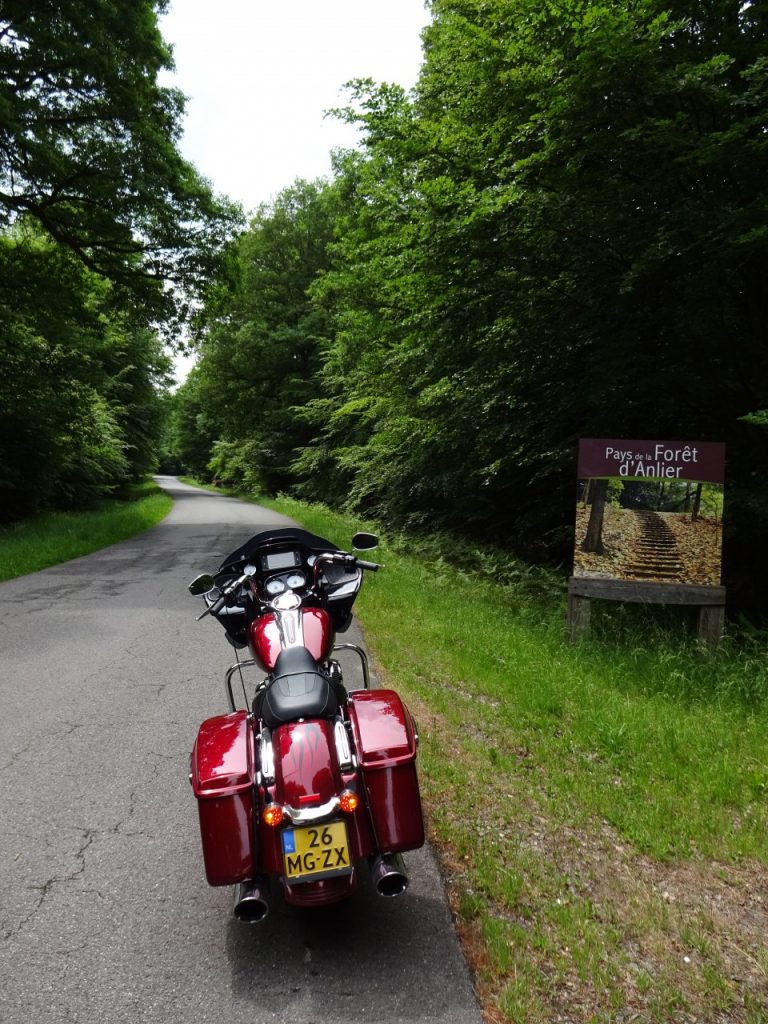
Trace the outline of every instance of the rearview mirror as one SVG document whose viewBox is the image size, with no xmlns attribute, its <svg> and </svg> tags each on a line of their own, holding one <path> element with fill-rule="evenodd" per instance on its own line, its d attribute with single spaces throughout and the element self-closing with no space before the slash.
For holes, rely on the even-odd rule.
<svg viewBox="0 0 768 1024">
<path fill-rule="evenodd" d="M 378 547 L 379 541 L 378 536 L 370 533 L 359 532 L 354 535 L 352 541 L 353 549 L 363 551 L 371 550 Z"/>
<path fill-rule="evenodd" d="M 212 575 L 208 574 L 202 574 L 194 579 L 188 586 L 189 593 L 196 597 L 207 593 L 215 587 L 215 581 Z"/>
</svg>

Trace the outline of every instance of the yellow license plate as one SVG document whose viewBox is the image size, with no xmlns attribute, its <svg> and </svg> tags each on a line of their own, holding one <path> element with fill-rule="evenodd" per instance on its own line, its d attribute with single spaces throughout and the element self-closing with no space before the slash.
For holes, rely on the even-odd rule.
<svg viewBox="0 0 768 1024">
<path fill-rule="evenodd" d="M 342 820 L 323 824 L 286 829 L 282 833 L 285 876 L 286 881 L 294 881 L 325 878 L 348 873 L 352 870 L 347 835 L 346 825 Z"/>
</svg>

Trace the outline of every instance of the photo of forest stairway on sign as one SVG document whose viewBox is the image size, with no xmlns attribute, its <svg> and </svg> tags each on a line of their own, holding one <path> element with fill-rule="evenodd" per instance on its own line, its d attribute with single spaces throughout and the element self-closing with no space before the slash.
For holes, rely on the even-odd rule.
<svg viewBox="0 0 768 1024">
<path fill-rule="evenodd" d="M 682 481 L 646 482 L 611 479 L 599 487 L 597 482 L 581 481 L 579 499 L 576 507 L 574 577 L 658 583 L 719 586 L 721 579 L 723 488 L 719 485 L 690 483 Z M 590 533 L 590 523 L 600 525 Z"/>
<path fill-rule="evenodd" d="M 642 510 L 634 510 L 634 514 L 640 522 L 640 535 L 634 546 L 633 555 L 627 565 L 627 573 L 638 580 L 673 582 L 683 579 L 683 566 L 675 535 L 661 516 L 657 512 Z"/>
</svg>

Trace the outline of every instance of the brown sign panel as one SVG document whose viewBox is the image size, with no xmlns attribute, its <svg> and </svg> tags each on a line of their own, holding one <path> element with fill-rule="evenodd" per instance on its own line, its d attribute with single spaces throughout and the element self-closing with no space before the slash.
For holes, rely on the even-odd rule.
<svg viewBox="0 0 768 1024">
<path fill-rule="evenodd" d="M 576 577 L 715 586 L 720 584 L 725 447 L 722 443 L 659 440 L 581 439 L 579 445 L 574 571 Z"/>
<path fill-rule="evenodd" d="M 700 481 L 719 484 L 724 484 L 725 444 L 717 442 L 699 442 L 599 439 L 580 439 L 579 445 L 578 475 L 580 479 L 603 477 Z"/>
</svg>

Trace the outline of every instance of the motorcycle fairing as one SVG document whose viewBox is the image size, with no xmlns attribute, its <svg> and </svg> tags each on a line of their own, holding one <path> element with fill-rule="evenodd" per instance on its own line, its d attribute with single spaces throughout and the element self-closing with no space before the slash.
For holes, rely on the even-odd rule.
<svg viewBox="0 0 768 1024">
<path fill-rule="evenodd" d="M 265 546 L 286 548 L 293 544 L 309 549 L 311 553 L 334 552 L 340 550 L 337 546 L 327 540 L 302 529 L 294 528 L 283 528 L 267 530 L 255 535 L 226 557 L 220 565 L 219 572 L 230 571 L 239 572 L 242 564 L 255 558 L 259 549 Z"/>
</svg>

